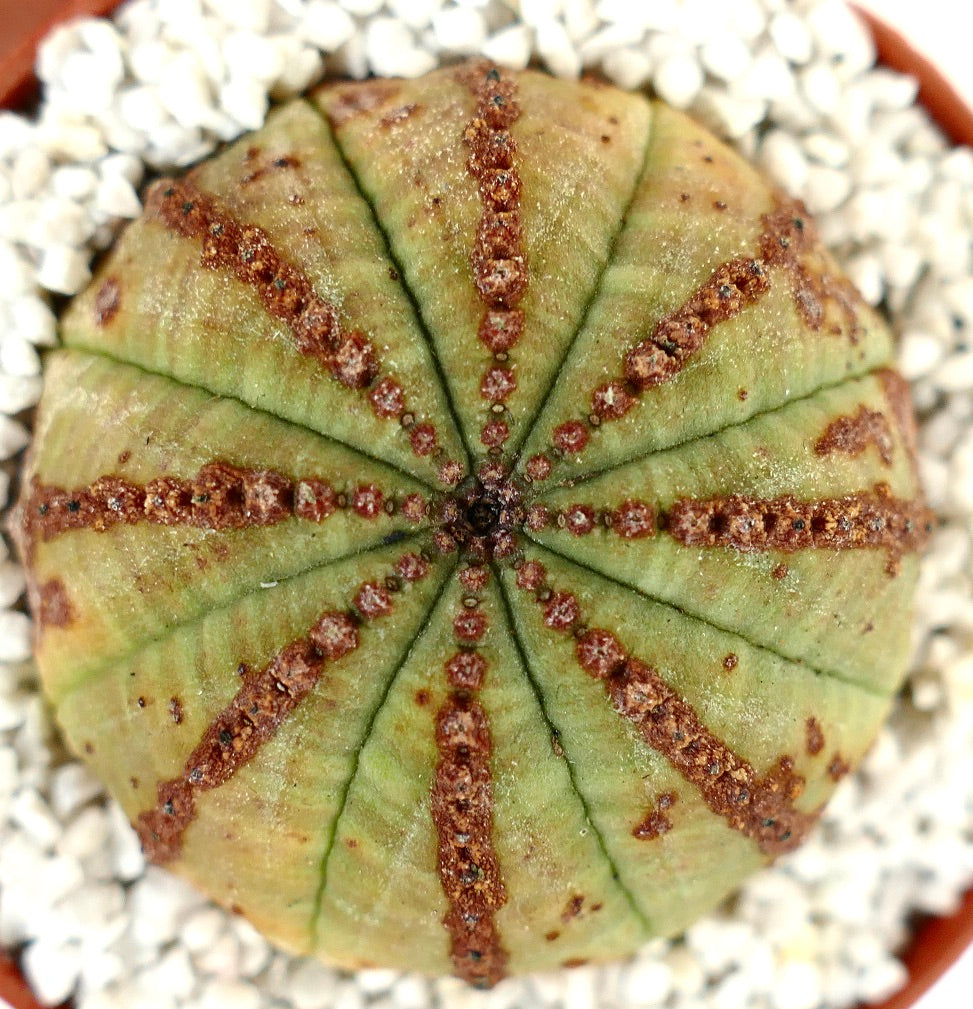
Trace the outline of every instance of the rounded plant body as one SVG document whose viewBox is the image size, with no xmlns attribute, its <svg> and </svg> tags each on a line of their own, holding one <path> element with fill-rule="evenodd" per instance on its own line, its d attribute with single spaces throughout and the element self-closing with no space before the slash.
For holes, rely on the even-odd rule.
<svg viewBox="0 0 973 1009">
<path fill-rule="evenodd" d="M 805 211 L 683 114 L 594 81 L 569 84 L 476 62 L 407 81 L 332 84 L 272 112 L 265 127 L 188 173 L 150 186 L 143 217 L 126 231 L 63 319 L 63 348 L 51 354 L 18 516 L 45 688 L 68 741 L 101 775 L 136 827 L 148 857 L 188 877 L 285 947 L 348 966 L 384 964 L 491 985 L 507 974 L 622 956 L 653 936 L 675 934 L 733 890 L 745 875 L 801 842 L 837 782 L 861 759 L 903 678 L 918 552 L 931 523 L 917 484 L 908 392 L 890 367 L 892 337 L 826 254 Z"/>
</svg>

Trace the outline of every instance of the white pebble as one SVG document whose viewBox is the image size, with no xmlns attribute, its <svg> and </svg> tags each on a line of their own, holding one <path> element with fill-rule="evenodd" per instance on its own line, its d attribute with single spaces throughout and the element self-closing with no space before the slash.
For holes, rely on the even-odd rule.
<svg viewBox="0 0 973 1009">
<path fill-rule="evenodd" d="M 350 15 L 337 4 L 328 0 L 313 0 L 307 6 L 300 26 L 302 34 L 311 42 L 326 52 L 333 52 L 349 40 L 355 32 L 355 25 Z"/>
<path fill-rule="evenodd" d="M 82 806 L 101 794 L 103 789 L 99 781 L 86 766 L 78 762 L 69 762 L 58 767 L 52 775 L 50 789 L 51 806 L 56 815 L 62 820 L 67 820 Z"/>
<path fill-rule="evenodd" d="M 69 295 L 78 293 L 86 284 L 91 276 L 88 264 L 88 258 L 83 250 L 63 245 L 51 245 L 43 249 L 37 273 L 38 282 L 45 288 L 54 292 Z"/>
<path fill-rule="evenodd" d="M 18 200 L 29 199 L 44 189 L 51 174 L 50 160 L 43 151 L 33 146 L 28 146 L 18 153 L 11 169 L 9 178 L 13 198 Z"/>
<path fill-rule="evenodd" d="M 65 199 L 80 201 L 89 196 L 94 190 L 97 180 L 96 174 L 89 168 L 71 165 L 58 167 L 53 173 L 51 179 L 51 188 L 56 195 Z"/>
<path fill-rule="evenodd" d="M 365 52 L 370 66 L 377 75 L 390 76 L 416 77 L 432 69 L 435 63 L 432 55 L 417 48 L 413 35 L 406 26 L 390 18 L 378 17 L 369 22 L 365 34 Z"/>
<path fill-rule="evenodd" d="M 22 963 L 25 976 L 42 1005 L 56 1006 L 67 1000 L 72 993 L 81 968 L 82 954 L 79 943 L 53 945 L 39 939 L 29 945 L 23 954 Z"/>
<path fill-rule="evenodd" d="M 262 1000 L 259 990 L 252 985 L 240 981 L 217 979 L 206 984 L 198 1003 L 200 1009 L 226 1009 L 231 1006 L 235 1009 L 261 1009 Z"/>
<path fill-rule="evenodd" d="M 337 988 L 337 978 L 334 972 L 314 960 L 304 959 L 297 962 L 286 983 L 286 996 L 296 1009 L 329 1009 Z"/>
<path fill-rule="evenodd" d="M 812 164 L 808 167 L 806 181 L 804 185 L 804 200 L 810 212 L 817 215 L 824 214 L 837 208 L 848 198 L 852 190 L 852 185 L 848 173 L 821 165 Z M 858 220 L 855 225 L 858 229 L 858 234 L 863 235 L 867 233 Z"/>
<path fill-rule="evenodd" d="M 703 84 L 703 76 L 698 63 L 687 56 L 674 55 L 662 60 L 653 73 L 653 85 L 661 98 L 677 108 L 686 108 L 696 97 Z"/>
<path fill-rule="evenodd" d="M 197 977 L 188 953 L 183 947 L 175 946 L 169 950 L 157 961 L 141 971 L 137 979 L 140 986 L 148 990 L 160 990 L 178 999 L 186 999 L 191 995 L 197 983 Z M 234 1005 L 231 1001 L 226 1006 Z"/>
<path fill-rule="evenodd" d="M 0 370 L 12 376 L 32 376 L 40 374 L 41 366 L 37 352 L 31 344 L 14 333 L 8 333 L 0 341 Z"/>
<path fill-rule="evenodd" d="M 574 79 L 579 75 L 581 68 L 581 59 L 565 29 L 560 22 L 552 20 L 542 20 L 535 27 L 535 45 L 542 60 L 553 75 L 566 79 Z"/>
<path fill-rule="evenodd" d="M 284 62 L 281 48 L 274 39 L 259 35 L 249 31 L 235 31 L 228 34 L 223 41 L 223 56 L 232 75 L 237 68 L 245 68 L 244 73 L 266 86 L 279 77 L 283 70 Z"/>
<path fill-rule="evenodd" d="M 206 0 L 207 6 L 221 17 L 226 22 L 238 28 L 257 33 L 264 33 L 268 30 L 271 6 L 271 0 Z"/>
<path fill-rule="evenodd" d="M 723 81 L 732 82 L 738 79 L 747 69 L 750 63 L 750 50 L 738 36 L 730 35 L 726 38 L 712 41 L 705 44 L 700 51 L 700 58 L 702 65 L 709 73 Z"/>
<path fill-rule="evenodd" d="M 792 63 L 802 65 L 808 62 L 813 54 L 813 40 L 804 20 L 792 11 L 784 9 L 774 14 L 768 25 L 768 33 L 781 56 Z"/>
<path fill-rule="evenodd" d="M 23 613 L 7 611 L 0 613 L 0 662 L 16 662 L 28 660 L 32 651 L 32 627 L 30 619 Z M 0 375 L 0 409 L 12 414 L 17 412 L 36 401 L 36 395 L 39 391 L 38 379 L 13 378 L 6 375 Z"/>
<path fill-rule="evenodd" d="M 760 161 L 763 168 L 789 193 L 796 194 L 803 190 L 807 179 L 808 171 L 807 160 L 797 139 L 784 130 L 772 130 L 764 137 L 760 150 Z"/>
<path fill-rule="evenodd" d="M 108 176 L 103 178 L 99 184 L 95 195 L 94 206 L 100 211 L 111 217 L 134 219 L 140 215 L 142 208 L 141 203 L 131 183 L 122 176 Z"/>
<path fill-rule="evenodd" d="M 183 923 L 180 929 L 180 936 L 182 941 L 190 951 L 195 952 L 204 950 L 213 945 L 225 929 L 227 924 L 225 914 L 216 908 L 208 905 L 200 908 L 192 913 Z"/>
<path fill-rule="evenodd" d="M 814 64 L 804 71 L 800 78 L 803 91 L 808 101 L 815 110 L 825 115 L 830 115 L 836 110 L 843 97 L 842 90 L 838 79 L 834 72 L 827 66 L 823 64 Z"/>
<path fill-rule="evenodd" d="M 638 1007 L 660 1005 L 666 1000 L 672 988 L 672 971 L 664 960 L 645 957 L 639 957 L 623 972 L 619 988 L 620 1002 L 626 1006 Z"/>
<path fill-rule="evenodd" d="M 55 316 L 46 302 L 36 295 L 16 297 L 9 305 L 12 329 L 20 337 L 37 346 L 55 346 L 57 341 L 57 325 Z M 3 263 L 2 249 L 0 251 L 0 270 Z"/>
<path fill-rule="evenodd" d="M 435 38 L 438 44 L 444 51 L 459 54 L 470 55 L 480 51 L 486 39 L 486 27 L 482 17 L 478 11 L 469 7 L 454 7 L 441 10 L 432 17 L 432 26 Z"/>
<path fill-rule="evenodd" d="M 266 90 L 255 80 L 243 77 L 232 77 L 220 88 L 219 99 L 222 108 L 244 129 L 250 130 L 259 128 L 266 116 L 268 105 Z"/>
<path fill-rule="evenodd" d="M 820 981 L 817 971 L 811 962 L 801 960 L 784 962 L 777 974 L 771 995 L 772 1005 L 777 1009 L 817 1009 L 821 999 Z"/>
<path fill-rule="evenodd" d="M 531 53 L 531 32 L 525 25 L 514 24 L 497 32 L 485 41 L 482 50 L 485 56 L 502 66 L 513 69 L 522 69 L 528 65 Z"/>
<path fill-rule="evenodd" d="M 357 982 L 362 991 L 369 995 L 377 995 L 388 991 L 398 978 L 397 972 L 385 969 L 368 969 L 360 972 L 357 976 Z"/>
<path fill-rule="evenodd" d="M 643 86 L 649 80 L 652 70 L 652 63 L 642 51 L 629 48 L 623 48 L 606 56 L 603 62 L 603 68 L 608 77 L 621 87 L 630 90 L 634 90 Z"/>
</svg>

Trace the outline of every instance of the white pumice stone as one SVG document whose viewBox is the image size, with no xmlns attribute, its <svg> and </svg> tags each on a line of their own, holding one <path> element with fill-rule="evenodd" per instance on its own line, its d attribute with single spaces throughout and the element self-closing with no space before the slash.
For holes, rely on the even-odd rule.
<svg viewBox="0 0 973 1009">
<path fill-rule="evenodd" d="M 295 1009 L 328 1009 L 332 1003 L 338 987 L 334 972 L 314 961 L 305 959 L 298 962 L 286 981 L 286 996 Z"/>
<path fill-rule="evenodd" d="M 50 291 L 67 295 L 79 293 L 91 276 L 88 264 L 88 258 L 82 250 L 67 245 L 53 244 L 46 246 L 43 250 L 37 276 L 39 283 Z"/>
<path fill-rule="evenodd" d="M 472 55 L 480 51 L 487 37 L 486 27 L 482 17 L 476 9 L 469 7 L 454 7 L 439 11 L 432 18 L 431 24 L 437 43 L 444 51 L 461 55 Z"/>
<path fill-rule="evenodd" d="M 484 43 L 483 54 L 502 66 L 514 69 L 523 69 L 529 63 L 531 51 L 531 30 L 524 25 L 513 25 L 502 29 L 489 37 Z"/>
<path fill-rule="evenodd" d="M 55 1006 L 65 1001 L 73 990 L 81 968 L 81 950 L 78 942 L 56 946 L 39 939 L 26 948 L 22 961 L 25 975 L 42 1005 Z"/>
<path fill-rule="evenodd" d="M 556 76 L 569 79 L 577 78 L 581 69 L 581 60 L 575 51 L 565 28 L 560 22 L 552 20 L 543 20 L 535 25 L 535 44 L 538 52 L 546 67 Z"/>
</svg>

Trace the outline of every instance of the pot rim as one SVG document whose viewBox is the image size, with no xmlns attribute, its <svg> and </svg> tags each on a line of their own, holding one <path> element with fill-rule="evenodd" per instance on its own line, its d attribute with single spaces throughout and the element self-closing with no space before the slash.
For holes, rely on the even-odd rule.
<svg viewBox="0 0 973 1009">
<path fill-rule="evenodd" d="M 31 4 L 7 3 L 4 30 L 15 34 L 18 40 L 0 51 L 0 109 L 20 108 L 36 95 L 37 82 L 33 72 L 34 58 L 39 41 L 57 24 L 82 16 L 105 16 L 120 5 L 121 0 L 35 0 Z M 872 13 L 851 2 L 851 9 L 867 26 L 875 42 L 879 63 L 915 78 L 919 84 L 918 101 L 956 146 L 973 146 L 973 111 L 939 69 L 897 31 Z M 889 999 L 868 1009 L 911 1009 L 973 942 L 973 888 L 969 889 L 954 914 L 920 919 L 909 944 L 900 956 L 910 975 L 906 985 Z M 41 1009 L 14 962 L 0 951 L 0 998 L 16 1009 Z"/>
</svg>

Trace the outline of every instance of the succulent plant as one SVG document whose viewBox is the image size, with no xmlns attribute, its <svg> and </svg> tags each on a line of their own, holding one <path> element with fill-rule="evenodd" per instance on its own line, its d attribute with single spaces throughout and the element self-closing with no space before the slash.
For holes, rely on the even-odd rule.
<svg viewBox="0 0 973 1009">
<path fill-rule="evenodd" d="M 917 557 L 931 520 L 918 491 L 908 391 L 890 368 L 891 334 L 834 266 L 805 211 L 684 114 L 594 81 L 571 84 L 476 63 L 408 80 L 333 84 L 273 111 L 264 127 L 185 175 L 151 185 L 143 217 L 127 229 L 63 319 L 63 349 L 51 354 L 18 516 L 45 690 L 66 736 L 128 812 L 149 857 L 188 877 L 285 947 L 346 965 L 385 964 L 492 984 L 506 974 L 622 956 L 652 936 L 676 933 L 806 834 L 838 780 L 862 758 L 903 678 Z"/>
</svg>

